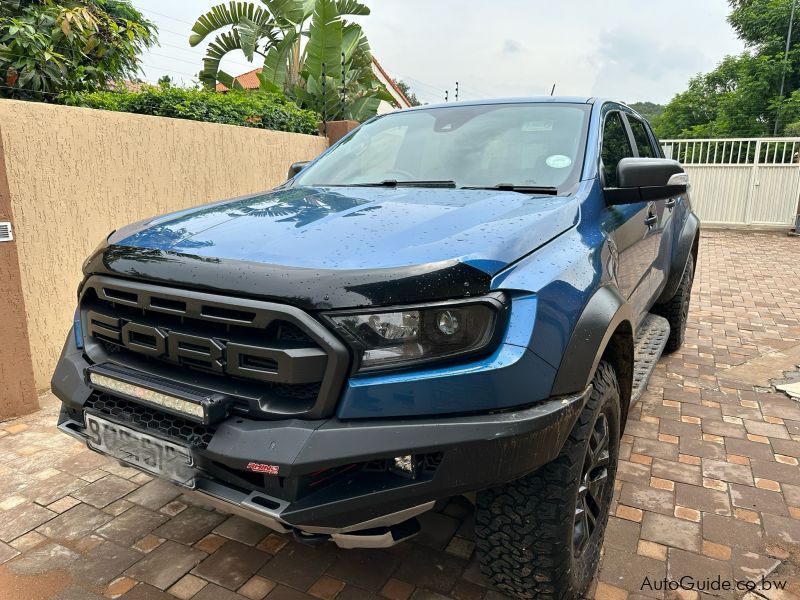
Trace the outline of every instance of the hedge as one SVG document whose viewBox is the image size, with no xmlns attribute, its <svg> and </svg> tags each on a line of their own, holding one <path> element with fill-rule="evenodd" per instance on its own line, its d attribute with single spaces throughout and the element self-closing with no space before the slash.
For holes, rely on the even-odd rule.
<svg viewBox="0 0 800 600">
<path fill-rule="evenodd" d="M 320 116 L 312 111 L 301 109 L 282 95 L 258 91 L 232 91 L 220 93 L 196 89 L 147 87 L 139 91 L 103 91 L 68 94 L 61 97 L 60 101 L 67 105 L 166 117 L 310 134 L 317 134 Z"/>
</svg>

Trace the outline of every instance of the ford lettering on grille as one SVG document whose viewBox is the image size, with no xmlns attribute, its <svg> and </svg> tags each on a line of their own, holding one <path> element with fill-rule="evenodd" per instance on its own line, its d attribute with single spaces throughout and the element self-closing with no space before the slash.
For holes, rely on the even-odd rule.
<svg viewBox="0 0 800 600">
<path fill-rule="evenodd" d="M 216 373 L 266 381 L 301 383 L 320 380 L 325 369 L 326 355 L 321 349 L 281 347 L 266 347 L 237 343 L 210 337 L 204 337 L 156 326 L 147 325 L 99 313 L 95 311 L 88 311 L 86 335 L 121 346 L 133 352 L 187 366 L 195 367 Z"/>
</svg>

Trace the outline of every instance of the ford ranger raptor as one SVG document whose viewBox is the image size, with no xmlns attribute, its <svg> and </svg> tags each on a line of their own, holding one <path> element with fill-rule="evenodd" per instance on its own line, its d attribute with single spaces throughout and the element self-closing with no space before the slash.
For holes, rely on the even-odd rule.
<svg viewBox="0 0 800 600">
<path fill-rule="evenodd" d="M 414 536 L 420 528 L 416 517 L 449 496 L 466 495 L 475 502 L 477 552 L 483 571 L 500 590 L 520 598 L 570 598 L 584 592 L 596 570 L 612 498 L 620 441 L 630 407 L 641 395 L 661 353 L 678 350 L 684 338 L 700 227 L 690 205 L 687 177 L 679 163 L 665 157 L 649 123 L 625 105 L 601 99 L 564 97 L 454 103 L 395 112 L 367 121 L 312 162 L 292 164 L 287 182 L 270 191 L 153 218 L 113 231 L 85 262 L 74 321 L 51 383 L 63 404 L 57 426 L 98 452 L 179 485 L 213 507 L 248 518 L 308 542 L 332 542 L 343 548 L 387 547 Z"/>
</svg>

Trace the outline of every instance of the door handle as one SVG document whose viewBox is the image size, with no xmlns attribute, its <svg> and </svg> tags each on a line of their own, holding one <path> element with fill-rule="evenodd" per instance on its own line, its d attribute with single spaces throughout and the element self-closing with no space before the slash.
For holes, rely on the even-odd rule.
<svg viewBox="0 0 800 600">
<path fill-rule="evenodd" d="M 644 222 L 649 227 L 647 228 L 651 228 L 657 223 L 658 219 L 657 215 L 652 214 L 654 215 L 648 215 Z"/>
<path fill-rule="evenodd" d="M 677 200 L 674 198 L 670 198 L 672 199 L 667 200 L 665 204 L 665 205 L 671 212 L 677 204 Z"/>
</svg>

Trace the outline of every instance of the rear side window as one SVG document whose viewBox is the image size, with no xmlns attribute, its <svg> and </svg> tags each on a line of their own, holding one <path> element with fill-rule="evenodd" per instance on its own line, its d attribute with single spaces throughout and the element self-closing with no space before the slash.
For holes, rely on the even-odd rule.
<svg viewBox="0 0 800 600">
<path fill-rule="evenodd" d="M 646 158 L 652 158 L 656 157 L 644 123 L 637 119 L 628 115 L 628 119 L 638 151 L 639 157 Z"/>
<path fill-rule="evenodd" d="M 620 113 L 616 112 L 612 112 L 606 117 L 603 134 L 602 152 L 601 155 L 603 166 L 606 187 L 617 187 L 618 182 L 617 177 L 617 167 L 620 161 L 624 158 L 634 156 L 627 133 L 622 120 Z"/>
</svg>

